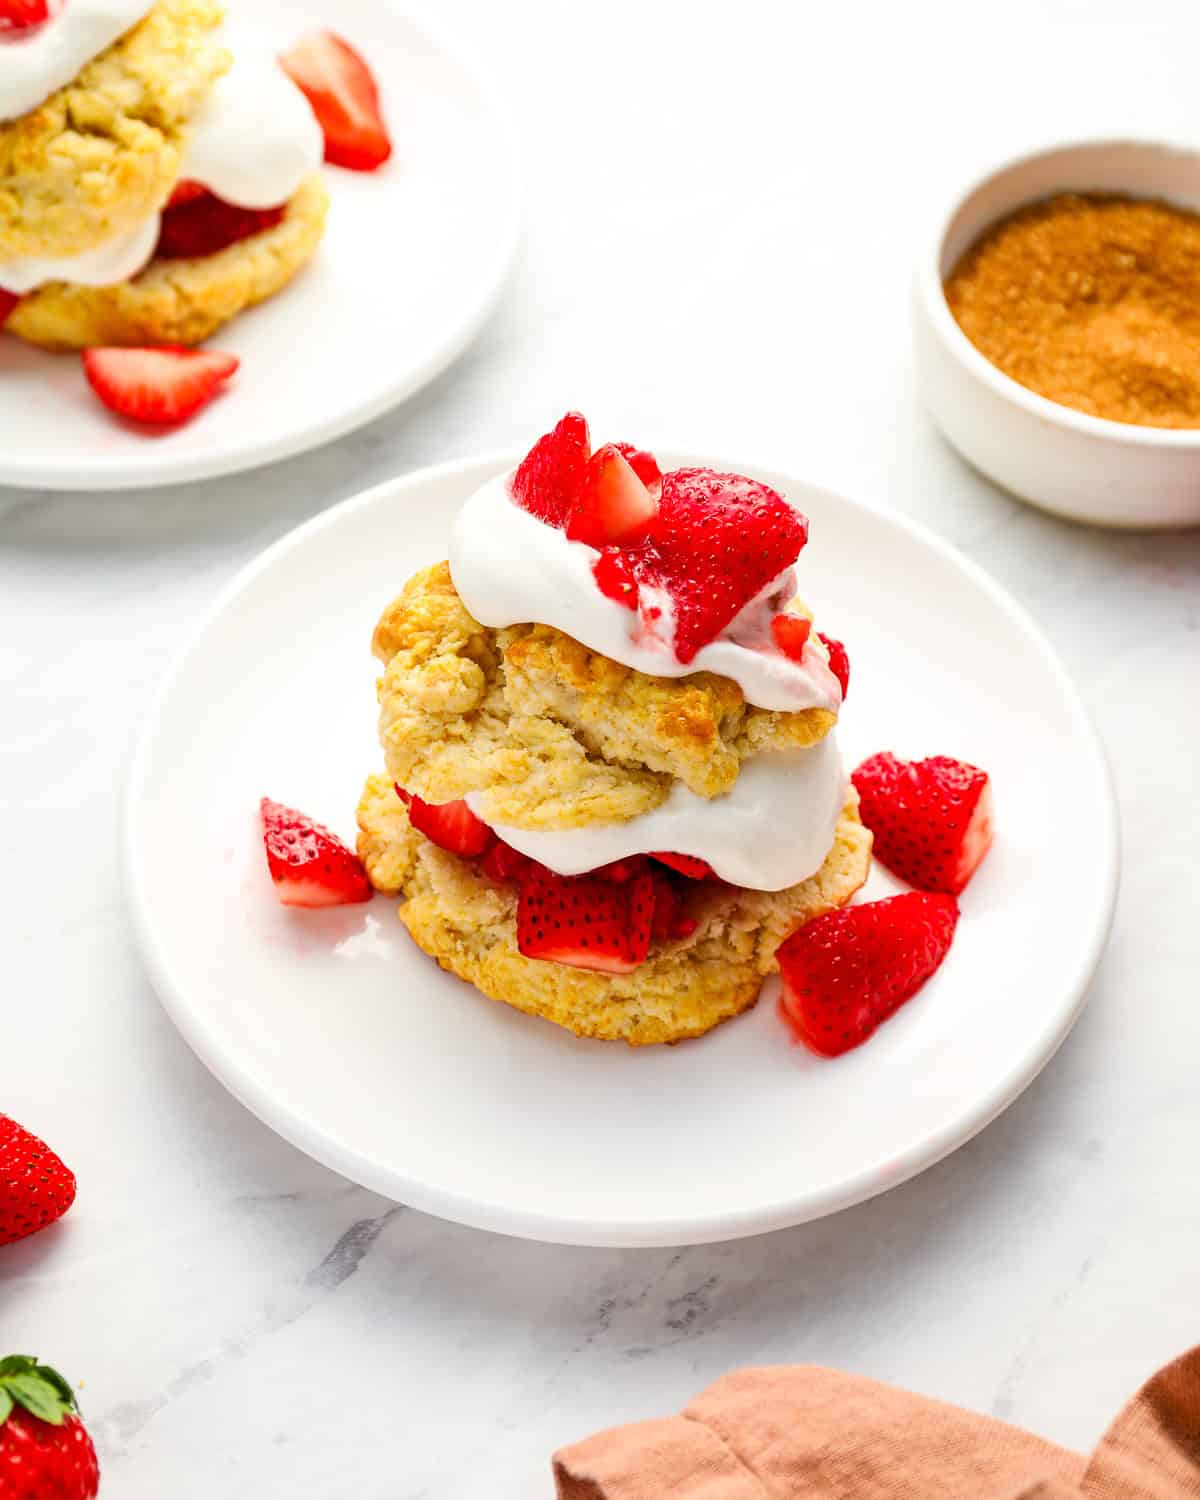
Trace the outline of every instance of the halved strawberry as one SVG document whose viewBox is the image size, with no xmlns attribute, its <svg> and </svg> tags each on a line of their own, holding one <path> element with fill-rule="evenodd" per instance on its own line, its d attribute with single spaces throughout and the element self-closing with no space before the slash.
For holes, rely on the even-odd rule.
<svg viewBox="0 0 1200 1500">
<path fill-rule="evenodd" d="M 950 946 L 958 918 L 957 904 L 952 896 L 911 892 L 890 899 L 828 912 L 802 927 L 780 947 L 777 955 L 783 980 L 782 1011 L 798 1038 L 820 1055 L 833 1058 L 859 1045 L 921 988 L 942 962 Z"/>
<path fill-rule="evenodd" d="M 958 894 L 965 886 L 992 844 L 994 830 L 991 785 L 987 773 L 972 765 L 941 756 L 914 762 L 904 762 L 885 751 L 860 764 L 852 778 L 859 795 L 861 820 L 873 831 L 875 856 L 908 883 L 923 890 Z"/>
<path fill-rule="evenodd" d="M 485 854 L 496 840 L 496 834 L 473 813 L 464 799 L 445 804 L 431 804 L 397 786 L 396 791 L 407 807 L 409 820 L 413 827 L 438 846 L 464 858 L 474 858 Z"/>
<path fill-rule="evenodd" d="M 819 638 L 826 646 L 829 652 L 830 668 L 841 685 L 843 701 L 847 695 L 850 675 L 850 664 L 845 646 L 839 641 L 818 631 Z"/>
<path fill-rule="evenodd" d="M 627 544 L 644 536 L 656 513 L 657 506 L 646 485 L 614 445 L 607 443 L 591 455 L 584 472 L 580 489 L 566 520 L 566 533 L 569 539 L 582 542 L 598 549 L 610 544 Z"/>
<path fill-rule="evenodd" d="M 175 193 L 162 214 L 160 234 L 154 254 L 160 260 L 200 258 L 208 256 L 276 226 L 283 220 L 286 210 L 284 206 L 262 210 L 242 208 L 228 203 L 194 183 L 185 182 L 177 185 Z"/>
<path fill-rule="evenodd" d="M 328 30 L 309 33 L 280 58 L 281 65 L 307 97 L 325 136 L 325 161 L 359 171 L 374 171 L 390 158 L 392 147 L 382 114 L 378 86 L 366 62 L 349 43 Z"/>
<path fill-rule="evenodd" d="M 562 527 L 580 491 L 591 450 L 588 424 L 579 412 L 568 412 L 552 431 L 538 440 L 515 472 L 511 482 L 511 492 L 517 504 L 551 526 Z"/>
<path fill-rule="evenodd" d="M 21 299 L 19 295 L 0 288 L 0 327 L 1 329 Z"/>
<path fill-rule="evenodd" d="M 238 357 L 214 351 L 167 345 L 151 348 L 97 348 L 85 350 L 82 357 L 87 379 L 101 401 L 118 414 L 146 423 L 172 425 L 185 421 L 207 404 L 239 366 Z"/>
<path fill-rule="evenodd" d="M 684 914 L 682 896 L 668 877 L 660 872 L 655 875 L 655 901 L 651 936 L 653 942 L 660 943 L 677 941 L 692 935 L 696 930 L 698 923 Z"/>
<path fill-rule="evenodd" d="M 50 19 L 50 9 L 48 0 L 0 0 L 0 36 L 31 30 L 44 24 Z"/>
<path fill-rule="evenodd" d="M 593 875 L 561 877 L 539 865 L 533 865 L 520 882 L 516 935 L 519 950 L 525 957 L 614 974 L 630 973 L 646 959 L 650 944 L 655 905 L 655 883 L 649 872 L 622 885 Z"/>
<path fill-rule="evenodd" d="M 519 879 L 531 865 L 532 861 L 498 837 L 480 859 L 480 869 L 491 879 L 498 882 Z"/>
<path fill-rule="evenodd" d="M 770 623 L 773 639 L 781 652 L 796 662 L 801 662 L 811 631 L 811 621 L 804 617 L 786 613 L 775 616 Z"/>
<path fill-rule="evenodd" d="M 361 861 L 335 834 L 302 813 L 264 797 L 260 806 L 267 863 L 280 901 L 286 905 L 310 908 L 365 902 L 371 899 L 372 889 Z"/>
<path fill-rule="evenodd" d="M 638 585 L 628 557 L 616 547 L 607 547 L 592 564 L 592 573 L 601 592 L 633 612 L 638 609 Z"/>
<path fill-rule="evenodd" d="M 716 874 L 711 865 L 699 857 L 674 853 L 656 851 L 650 857 L 693 880 L 717 879 Z"/>
<path fill-rule="evenodd" d="M 630 444 L 621 442 L 614 445 L 618 452 L 624 457 L 647 488 L 656 503 L 660 497 L 662 489 L 662 472 L 654 455 L 647 451 L 638 449 Z"/>
<path fill-rule="evenodd" d="M 699 649 L 717 636 L 751 600 L 793 563 L 807 540 L 807 520 L 767 486 L 746 477 L 700 469 L 680 469 L 665 475 L 658 514 L 645 542 L 626 548 L 626 557 L 637 581 L 666 589 L 675 605 L 675 653 L 683 664 L 692 661 Z"/>
</svg>

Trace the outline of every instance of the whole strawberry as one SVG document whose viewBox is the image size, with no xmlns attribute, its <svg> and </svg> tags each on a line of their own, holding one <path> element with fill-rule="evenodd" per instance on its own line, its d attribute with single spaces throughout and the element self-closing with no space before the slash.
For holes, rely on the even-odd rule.
<svg viewBox="0 0 1200 1500">
<path fill-rule="evenodd" d="M 12 1355 L 0 1360 L 0 1500 L 93 1500 L 99 1489 L 99 1468 L 94 1446 L 79 1416 L 73 1390 L 61 1375 L 32 1356 Z"/>
<path fill-rule="evenodd" d="M 77 1189 L 74 1175 L 45 1143 L 7 1116 L 0 1115 L 0 1247 L 42 1230 L 63 1215 L 72 1204 Z"/>
</svg>

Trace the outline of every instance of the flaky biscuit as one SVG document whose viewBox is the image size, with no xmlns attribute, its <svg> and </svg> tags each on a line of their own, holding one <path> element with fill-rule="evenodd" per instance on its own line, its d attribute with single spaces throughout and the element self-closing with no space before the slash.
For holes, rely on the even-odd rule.
<svg viewBox="0 0 1200 1500">
<path fill-rule="evenodd" d="M 187 124 L 215 81 L 232 66 L 232 54 L 216 39 L 224 8 L 217 0 L 160 0 L 145 18 L 81 71 L 74 81 L 29 114 L 0 125 L 0 261 L 22 257 L 64 257 L 91 250 L 115 235 L 130 230 L 164 205 L 179 175 Z"/>
<path fill-rule="evenodd" d="M 608 975 L 523 956 L 516 943 L 517 890 L 513 884 L 491 882 L 476 866 L 436 847 L 412 829 L 387 776 L 369 777 L 358 811 L 360 855 L 377 890 L 406 897 L 398 915 L 420 949 L 490 998 L 551 1021 L 582 1037 L 624 1041 L 636 1046 L 675 1042 L 696 1037 L 754 1005 L 765 977 L 776 968 L 776 950 L 788 935 L 810 919 L 847 903 L 867 879 L 872 837 L 859 820 L 853 789 L 838 825 L 834 844 L 820 870 L 806 881 L 779 893 L 754 892 L 712 881 L 684 885 L 686 912 L 699 924 L 690 938 L 652 946 L 648 960 L 628 975 Z"/>
<path fill-rule="evenodd" d="M 57 352 L 106 345 L 199 344 L 240 312 L 270 297 L 286 286 L 313 255 L 323 233 L 329 197 L 319 175 L 312 176 L 290 200 L 280 224 L 206 257 L 154 261 L 134 280 L 99 289 L 54 282 L 21 299 L 7 321 L 6 329 L 31 343 Z"/>
<path fill-rule="evenodd" d="M 800 748 L 820 741 L 837 719 L 821 708 L 785 714 L 752 707 L 734 681 L 707 672 L 677 679 L 652 677 L 622 666 L 546 625 L 522 625 L 500 630 L 487 629 L 472 618 L 454 588 L 448 564 L 442 562 L 416 575 L 378 621 L 372 648 L 386 668 L 379 684 L 381 742 L 392 778 L 430 802 L 445 803 L 478 791 L 484 821 L 529 829 L 552 829 L 626 820 L 661 805 L 676 779 L 703 797 L 719 796 L 735 785 L 742 760 L 767 749 Z"/>
</svg>

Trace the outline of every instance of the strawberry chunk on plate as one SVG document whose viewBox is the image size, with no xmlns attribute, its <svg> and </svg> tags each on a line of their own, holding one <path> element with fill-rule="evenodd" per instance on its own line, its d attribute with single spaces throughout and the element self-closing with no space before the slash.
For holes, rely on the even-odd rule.
<svg viewBox="0 0 1200 1500">
<path fill-rule="evenodd" d="M 282 67 L 307 97 L 325 136 L 325 161 L 357 171 L 375 171 L 392 155 L 392 146 L 382 112 L 377 82 L 364 59 L 345 39 L 326 29 L 307 34 L 279 59 Z"/>
<path fill-rule="evenodd" d="M 991 785 L 987 773 L 972 765 L 943 756 L 908 763 L 885 751 L 864 761 L 852 775 L 859 796 L 861 819 L 874 835 L 874 855 L 904 881 L 920 889 L 957 895 L 967 884 L 993 842 L 994 824 Z"/>
<path fill-rule="evenodd" d="M 300 812 L 265 797 L 260 804 L 266 858 L 279 900 L 285 905 L 314 908 L 370 901 L 373 892 L 364 867 L 355 854 L 331 831 Z"/>
<path fill-rule="evenodd" d="M 397 786 L 396 791 L 406 806 L 411 825 L 438 846 L 464 858 L 474 858 L 484 855 L 496 841 L 496 834 L 472 812 L 464 799 L 445 804 L 431 804 Z"/>
<path fill-rule="evenodd" d="M 95 348 L 84 351 L 82 359 L 88 381 L 102 403 L 118 414 L 141 422 L 158 425 L 177 425 L 187 420 L 208 404 L 240 365 L 237 357 L 227 353 L 167 345 L 149 348 Z"/>
<path fill-rule="evenodd" d="M 821 1056 L 836 1057 L 858 1046 L 920 989 L 936 971 L 948 952 L 958 920 L 957 902 L 950 895 L 910 892 L 884 900 L 825 913 L 802 927 L 779 948 L 777 956 L 783 981 L 781 1009 L 799 1040 Z"/>
<path fill-rule="evenodd" d="M 578 494 L 566 518 L 566 537 L 599 549 L 610 544 L 630 543 L 644 536 L 657 511 L 657 504 L 646 484 L 614 444 L 605 444 L 592 454 L 585 468 Z"/>
<path fill-rule="evenodd" d="M 48 0 L 0 0 L 0 37 L 9 37 L 38 28 L 50 20 L 50 9 Z"/>
</svg>

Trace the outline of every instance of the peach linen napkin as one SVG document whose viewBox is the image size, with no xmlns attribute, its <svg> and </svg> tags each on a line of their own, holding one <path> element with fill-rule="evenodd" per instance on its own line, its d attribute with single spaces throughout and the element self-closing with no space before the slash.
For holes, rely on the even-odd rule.
<svg viewBox="0 0 1200 1500">
<path fill-rule="evenodd" d="M 814 1367 L 771 1367 L 736 1371 L 702 1392 L 679 1416 L 614 1428 L 561 1451 L 553 1460 L 559 1500 L 791 1500 L 795 1497 L 826 1497 L 830 1500 L 1097 1500 L 1179 1500 L 1200 1496 L 1200 1347 L 1174 1362 L 1149 1381 L 1115 1421 L 1090 1459 L 995 1420 L 858 1377 Z"/>
</svg>

